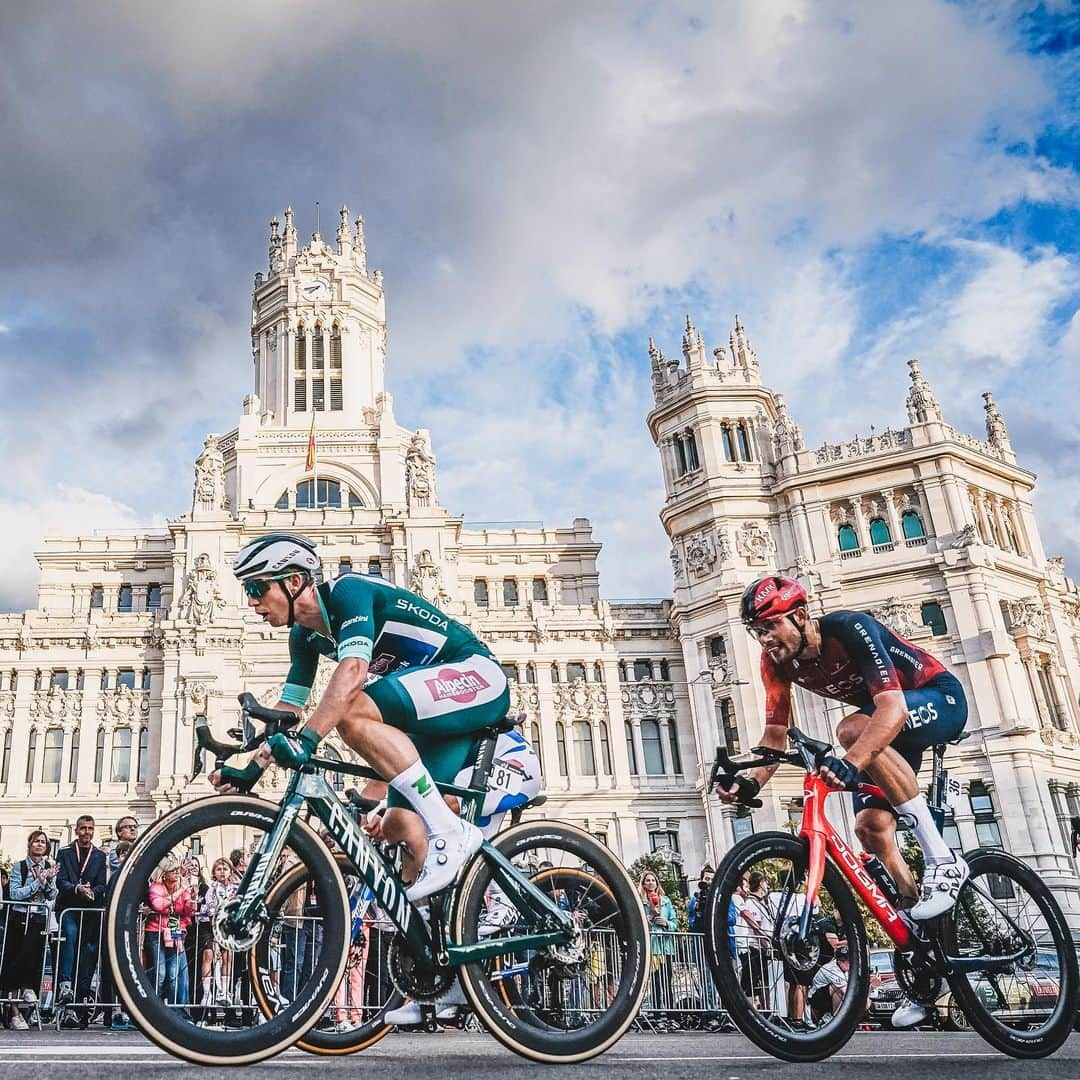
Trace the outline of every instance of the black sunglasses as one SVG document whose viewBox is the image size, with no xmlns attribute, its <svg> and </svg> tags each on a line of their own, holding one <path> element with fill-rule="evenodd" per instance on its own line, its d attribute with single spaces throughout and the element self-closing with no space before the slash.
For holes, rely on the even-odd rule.
<svg viewBox="0 0 1080 1080">
<path fill-rule="evenodd" d="M 266 595 L 270 588 L 271 581 L 280 581 L 292 576 L 292 572 L 268 578 L 254 579 L 246 580 L 242 585 L 247 596 L 255 599 L 259 599 Z"/>
</svg>

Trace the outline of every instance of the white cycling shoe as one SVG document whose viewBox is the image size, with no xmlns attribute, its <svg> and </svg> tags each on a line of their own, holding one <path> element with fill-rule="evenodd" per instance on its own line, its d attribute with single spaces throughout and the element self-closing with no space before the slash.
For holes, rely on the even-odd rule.
<svg viewBox="0 0 1080 1080">
<path fill-rule="evenodd" d="M 415 881 L 405 890 L 408 900 L 414 903 L 439 891 L 451 884 L 465 863 L 481 847 L 483 836 L 479 829 L 470 823 L 462 821 L 457 829 L 429 836 L 427 852 L 424 862 Z"/>
<path fill-rule="evenodd" d="M 436 1019 L 440 1021 L 456 1019 L 458 1006 L 469 1004 L 456 978 L 454 983 L 436 1003 Z M 423 1022 L 422 1010 L 419 1002 L 409 1001 L 399 1008 L 388 1011 L 382 1018 L 387 1025 L 408 1026 L 417 1025 Z"/>
<path fill-rule="evenodd" d="M 957 856 L 953 862 L 927 866 L 923 875 L 920 900 L 908 910 L 913 919 L 923 920 L 942 915 L 953 907 L 956 902 L 961 889 L 970 876 L 970 870 L 964 859 Z"/>
<path fill-rule="evenodd" d="M 891 1019 L 892 1028 L 905 1029 L 916 1025 L 926 1020 L 930 1014 L 928 1008 L 905 998 L 893 1013 Z"/>
</svg>

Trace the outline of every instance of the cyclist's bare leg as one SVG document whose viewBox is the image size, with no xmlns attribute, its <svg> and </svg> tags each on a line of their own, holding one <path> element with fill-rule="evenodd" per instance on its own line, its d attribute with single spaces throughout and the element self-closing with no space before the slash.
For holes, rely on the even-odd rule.
<svg viewBox="0 0 1080 1080">
<path fill-rule="evenodd" d="M 893 877 L 902 897 L 917 898 L 918 890 L 910 870 L 896 844 L 896 819 L 890 811 L 869 808 L 858 812 L 855 825 L 856 834 L 864 849 L 880 858 Z M 915 798 L 919 792 L 917 779 L 909 764 L 892 747 L 885 747 L 866 770 L 893 805 Z M 837 736 L 845 750 L 854 744 L 871 718 L 862 713 L 855 713 L 843 718 L 837 729 Z"/>
<path fill-rule="evenodd" d="M 408 885 L 414 880 L 424 859 L 427 849 L 427 832 L 423 820 L 413 811 L 399 807 L 394 807 L 387 810 L 382 819 L 382 837 L 391 844 L 404 844 L 402 863 L 402 881 Z"/>
</svg>

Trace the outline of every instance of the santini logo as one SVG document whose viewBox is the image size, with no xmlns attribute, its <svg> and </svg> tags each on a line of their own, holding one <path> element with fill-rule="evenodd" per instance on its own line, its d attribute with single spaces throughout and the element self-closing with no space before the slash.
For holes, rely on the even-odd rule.
<svg viewBox="0 0 1080 1080">
<path fill-rule="evenodd" d="M 463 704 L 472 702 L 480 691 L 488 689 L 491 685 L 474 670 L 462 672 L 451 668 L 444 668 L 438 673 L 438 677 L 424 680 L 434 701 L 452 700 Z"/>
</svg>

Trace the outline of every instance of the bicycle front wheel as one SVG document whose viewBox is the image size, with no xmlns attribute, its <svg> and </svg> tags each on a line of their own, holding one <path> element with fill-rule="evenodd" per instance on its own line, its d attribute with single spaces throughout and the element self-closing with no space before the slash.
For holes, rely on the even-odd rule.
<svg viewBox="0 0 1080 1080">
<path fill-rule="evenodd" d="M 202 881 L 221 882 L 224 908 L 236 886 L 226 867 L 249 860 L 275 826 L 281 808 L 251 796 L 216 796 L 184 805 L 156 822 L 138 842 L 119 871 L 106 921 L 116 990 L 138 1027 L 159 1046 L 184 1060 L 211 1065 L 237 1065 L 263 1060 L 290 1046 L 319 1019 L 334 993 L 346 964 L 349 911 L 343 880 L 327 848 L 310 828 L 297 820 L 288 836 L 279 872 L 295 862 L 308 874 L 318 901 L 318 945 L 294 986 L 290 1007 L 263 1021 L 251 994 L 253 980 L 266 993 L 280 994 L 282 959 L 280 946 L 271 950 L 249 978 L 249 953 L 265 935 L 272 939 L 277 932 L 266 911 L 243 941 L 229 931 L 227 920 L 192 921 L 190 917 Z"/>
<path fill-rule="evenodd" d="M 623 866 L 588 833 L 559 822 L 521 824 L 495 837 L 493 845 L 574 920 L 577 929 L 571 942 L 516 952 L 511 946 L 495 960 L 461 966 L 459 973 L 463 987 L 478 1016 L 499 1041 L 524 1057 L 547 1063 L 583 1062 L 605 1051 L 626 1032 L 639 1011 L 646 989 L 651 952 L 642 903 Z M 481 853 L 474 861 L 459 892 L 452 918 L 454 937 L 458 944 L 529 934 L 533 916 L 516 908 L 494 882 L 491 867 Z"/>
<path fill-rule="evenodd" d="M 389 948 L 398 930 L 368 898 L 367 892 L 348 856 L 338 852 L 334 857 L 346 883 L 351 915 L 349 957 L 344 975 L 326 1012 L 296 1044 L 301 1049 L 319 1055 L 335 1056 L 351 1054 L 374 1045 L 393 1029 L 383 1019 L 385 1013 L 400 1006 L 404 999 L 391 982 L 388 960 Z M 312 875 L 306 866 L 296 864 L 274 883 L 266 899 L 271 926 L 280 928 L 276 945 L 273 935 L 264 935 L 250 954 L 255 995 L 264 1016 L 271 1019 L 296 997 L 294 983 L 316 954 L 319 941 L 320 913 L 312 907 Z M 276 996 L 258 977 L 258 972 L 271 969 L 275 946 L 294 959 Z"/>
<path fill-rule="evenodd" d="M 760 833 L 733 846 L 719 866 L 705 904 L 705 944 L 707 957 L 722 1003 L 735 1024 L 754 1043 L 776 1057 L 793 1062 L 818 1061 L 833 1055 L 850 1039 L 864 1013 L 869 991 L 869 970 L 865 927 L 854 897 L 837 869 L 827 861 L 807 940 L 800 939 L 798 925 L 806 905 L 807 843 L 786 833 Z M 833 942 L 846 942 L 847 962 L 835 952 L 828 936 L 834 934 Z"/>
<path fill-rule="evenodd" d="M 1078 999 L 1077 958 L 1065 918 L 1050 889 L 1034 870 L 1003 851 L 979 849 L 965 856 L 971 872 L 954 908 L 942 918 L 942 940 L 947 956 L 963 959 L 972 970 L 954 971 L 948 980 L 954 996 L 972 1026 L 989 1044 L 1016 1058 L 1043 1058 L 1059 1048 L 1073 1029 Z M 977 963 L 978 958 L 986 959 L 986 967 Z"/>
</svg>

